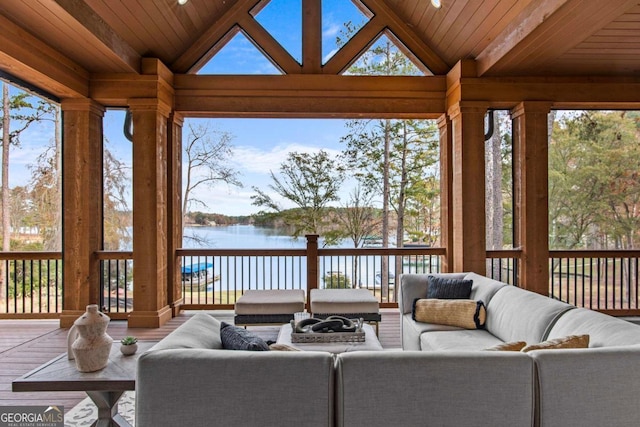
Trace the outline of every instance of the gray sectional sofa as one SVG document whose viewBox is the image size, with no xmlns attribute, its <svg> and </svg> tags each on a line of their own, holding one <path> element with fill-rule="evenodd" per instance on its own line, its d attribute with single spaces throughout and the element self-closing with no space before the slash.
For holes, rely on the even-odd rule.
<svg viewBox="0 0 640 427">
<path fill-rule="evenodd" d="M 254 352 L 223 350 L 217 320 L 204 313 L 196 314 L 139 359 L 136 389 L 136 426 L 155 426 L 344 426 L 348 427 L 407 426 L 636 426 L 640 418 L 640 327 L 612 317 L 581 309 L 471 273 L 444 276 L 473 279 L 472 297 L 482 299 L 487 309 L 486 329 L 472 331 L 448 326 L 420 324 L 411 319 L 412 300 L 426 296 L 428 281 L 425 275 L 405 275 L 400 277 L 399 305 L 402 318 L 403 350 L 367 351 L 339 354 L 285 351 Z M 539 350 L 528 353 L 481 351 L 497 343 L 519 340 L 535 343 L 551 338 L 584 333 L 590 334 L 592 348 L 577 350 Z"/>
</svg>

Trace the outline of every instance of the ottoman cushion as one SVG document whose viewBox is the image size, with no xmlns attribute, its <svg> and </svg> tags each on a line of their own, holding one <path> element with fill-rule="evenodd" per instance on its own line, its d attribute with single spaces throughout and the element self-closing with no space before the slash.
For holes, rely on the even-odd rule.
<svg viewBox="0 0 640 427">
<path fill-rule="evenodd" d="M 300 289 L 288 290 L 248 290 L 236 301 L 235 308 L 235 313 L 239 315 L 286 314 L 292 314 L 296 312 L 304 311 L 305 299 L 304 291 Z"/>
<path fill-rule="evenodd" d="M 332 314 L 349 313 L 378 313 L 379 309 L 379 303 L 372 293 L 366 289 L 312 289 L 310 294 L 311 298 L 311 309 L 312 313 Z"/>
</svg>

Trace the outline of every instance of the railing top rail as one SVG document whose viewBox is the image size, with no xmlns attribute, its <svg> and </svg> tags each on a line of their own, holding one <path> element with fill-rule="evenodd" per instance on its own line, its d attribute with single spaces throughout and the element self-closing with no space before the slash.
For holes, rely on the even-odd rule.
<svg viewBox="0 0 640 427">
<path fill-rule="evenodd" d="M 96 251 L 96 255 L 99 260 L 112 260 L 133 259 L 133 251 Z"/>
<path fill-rule="evenodd" d="M 398 255 L 402 256 L 415 255 L 427 255 L 442 256 L 446 255 L 446 249 L 442 248 L 323 248 L 318 250 L 318 254 L 321 256 L 358 255 Z"/>
<path fill-rule="evenodd" d="M 522 254 L 522 249 L 518 248 L 513 249 L 497 250 L 486 250 L 486 258 L 520 258 Z"/>
<path fill-rule="evenodd" d="M 8 252 L 0 252 L 0 260 L 43 260 L 62 259 L 62 253 L 50 251 L 46 252 L 42 251 L 10 251 Z"/>
<path fill-rule="evenodd" d="M 549 253 L 550 258 L 633 258 L 640 257 L 640 250 L 550 250 Z"/>
<path fill-rule="evenodd" d="M 297 249 L 190 249 L 180 248 L 176 250 L 177 256 L 307 256 L 307 251 L 305 248 Z"/>
</svg>

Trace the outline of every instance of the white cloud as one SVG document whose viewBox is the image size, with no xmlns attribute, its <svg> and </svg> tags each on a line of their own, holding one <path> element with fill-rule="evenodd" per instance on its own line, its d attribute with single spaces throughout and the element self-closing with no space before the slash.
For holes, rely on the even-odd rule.
<svg viewBox="0 0 640 427">
<path fill-rule="evenodd" d="M 288 145 L 279 145 L 274 147 L 269 150 L 265 150 L 259 147 L 246 146 L 234 147 L 234 153 L 233 160 L 241 171 L 244 170 L 250 172 L 268 174 L 271 170 L 276 174 L 280 166 L 286 159 L 289 153 L 293 152 L 314 153 L 319 152 L 320 148 L 302 145 L 303 144 L 292 143 Z M 323 149 L 328 153 L 334 156 L 340 153 L 340 150 L 330 149 Z"/>
<path fill-rule="evenodd" d="M 334 37 L 338 35 L 340 31 L 344 28 L 344 25 L 340 24 L 333 23 L 331 24 L 326 26 L 323 30 L 322 36 L 325 38 Z"/>
</svg>

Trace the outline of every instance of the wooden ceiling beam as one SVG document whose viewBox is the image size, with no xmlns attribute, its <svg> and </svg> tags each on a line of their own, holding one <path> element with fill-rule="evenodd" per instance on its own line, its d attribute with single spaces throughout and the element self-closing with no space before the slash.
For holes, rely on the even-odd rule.
<svg viewBox="0 0 640 427">
<path fill-rule="evenodd" d="M 280 76 L 221 76 L 175 75 L 175 110 L 191 117 L 330 117 L 353 118 L 358 117 L 379 118 L 437 118 L 445 109 L 446 82 L 444 77 L 386 76 L 352 76 L 300 74 Z"/>
<path fill-rule="evenodd" d="M 428 68 L 433 74 L 440 75 L 444 75 L 449 71 L 451 67 L 443 61 L 441 57 L 419 36 L 409 27 L 405 21 L 400 18 L 385 0 L 359 0 L 375 15 L 381 17 L 385 22 L 386 27 L 412 52 L 414 56 Z"/>
<path fill-rule="evenodd" d="M 376 16 L 370 20 L 343 46 L 335 53 L 323 67 L 323 74 L 341 74 L 359 58 L 370 46 L 385 28 L 385 23 L 382 18 Z"/>
<path fill-rule="evenodd" d="M 199 69 L 207 63 L 224 45 L 221 41 L 228 41 L 227 34 L 243 19 L 262 1 L 260 0 L 239 0 L 235 2 L 229 2 L 229 7 L 226 12 L 203 33 L 180 57 L 171 64 L 171 69 L 177 73 L 186 73 Z"/>
<path fill-rule="evenodd" d="M 307 0 L 302 2 L 302 27 L 303 31 L 302 36 L 302 72 L 312 74 L 320 74 L 322 70 L 322 13 L 321 0 Z"/>
<path fill-rule="evenodd" d="M 140 70 L 141 55 L 123 39 L 99 16 L 82 0 L 55 0 L 55 3 L 69 16 L 78 24 L 88 31 L 92 37 L 98 40 L 104 54 L 111 57 L 124 66 L 128 71 L 139 72 Z"/>
<path fill-rule="evenodd" d="M 609 0 L 606 8 L 602 8 L 602 2 L 597 0 L 541 0 L 530 3 L 504 31 L 476 57 L 479 75 L 497 75 L 515 66 L 519 69 L 533 70 L 552 61 L 584 40 L 600 28 L 637 5 L 637 0 Z M 553 39 L 553 43 L 545 42 Z"/>
<path fill-rule="evenodd" d="M 264 29 L 252 16 L 247 14 L 241 18 L 238 24 L 253 43 L 257 49 L 261 51 L 276 67 L 286 74 L 300 74 L 302 71 L 302 67 L 277 40 L 274 39 L 269 32 Z"/>
<path fill-rule="evenodd" d="M 72 61 L 6 18 L 0 15 L 0 65 L 0 69 L 48 92 L 60 98 L 68 98 L 87 97 L 89 93 L 89 73 L 79 65 Z"/>
</svg>

